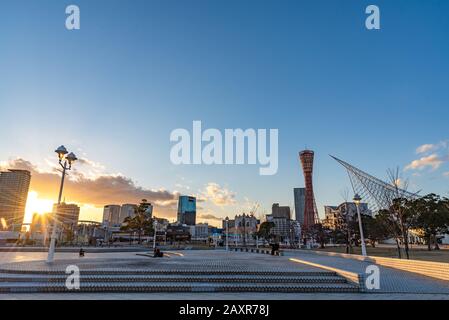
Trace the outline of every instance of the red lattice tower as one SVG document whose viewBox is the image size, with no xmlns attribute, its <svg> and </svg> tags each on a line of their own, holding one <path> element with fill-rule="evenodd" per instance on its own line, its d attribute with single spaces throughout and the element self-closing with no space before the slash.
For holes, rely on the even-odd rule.
<svg viewBox="0 0 449 320">
<path fill-rule="evenodd" d="M 314 197 L 312 177 L 313 175 L 313 168 L 314 152 L 310 150 L 302 150 L 299 154 L 305 180 L 305 200 L 304 217 L 304 221 L 302 229 L 306 231 L 313 225 L 318 222 L 318 214 Z"/>
</svg>

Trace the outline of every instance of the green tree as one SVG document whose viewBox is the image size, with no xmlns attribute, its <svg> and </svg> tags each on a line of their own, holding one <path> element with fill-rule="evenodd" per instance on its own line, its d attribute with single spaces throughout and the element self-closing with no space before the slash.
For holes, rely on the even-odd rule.
<svg viewBox="0 0 449 320">
<path fill-rule="evenodd" d="M 392 238 L 395 240 L 398 253 L 398 258 L 400 259 L 402 258 L 400 241 L 401 241 L 402 234 L 400 226 L 395 218 L 391 213 L 391 210 L 383 209 L 378 211 L 376 218 L 377 222 L 381 224 L 386 230 L 386 238 Z"/>
<path fill-rule="evenodd" d="M 147 213 L 147 211 L 149 204 L 146 199 L 143 199 L 139 205 L 135 210 L 134 216 L 125 218 L 124 223 L 121 227 L 120 230 L 127 232 L 136 232 L 138 235 L 138 243 L 141 244 L 141 240 L 142 236 L 146 235 L 150 235 L 154 233 L 153 226 L 153 219 Z"/>
<path fill-rule="evenodd" d="M 267 241 L 268 241 L 272 238 L 271 229 L 276 226 L 275 225 L 273 222 L 268 222 L 266 221 L 261 224 L 258 231 L 255 233 L 258 237 Z"/>
<path fill-rule="evenodd" d="M 391 187 L 389 188 L 384 188 L 382 196 L 389 202 L 389 207 L 384 209 L 390 214 L 388 220 L 391 225 L 391 231 L 394 235 L 395 240 L 397 245 L 399 258 L 401 258 L 401 241 L 404 245 L 404 248 L 407 260 L 409 257 L 409 233 L 414 223 L 416 213 L 410 206 L 409 193 L 407 192 L 408 186 L 408 181 L 401 179 L 399 167 L 395 169 L 390 169 L 387 171 L 388 177 Z M 399 235 L 395 232 L 399 230 Z"/>
<path fill-rule="evenodd" d="M 325 248 L 325 244 L 330 240 L 331 236 L 331 230 L 320 223 L 318 223 L 313 225 L 310 229 L 310 233 L 313 238 L 314 239 L 319 243 L 321 248 L 323 249 Z"/>
<path fill-rule="evenodd" d="M 384 240 L 390 237 L 390 232 L 388 227 L 382 215 L 378 215 L 374 218 L 366 215 L 362 215 L 362 219 L 366 236 L 373 248 L 374 248 L 377 242 Z"/>
<path fill-rule="evenodd" d="M 427 240 L 428 250 L 432 250 L 432 241 L 437 251 L 439 248 L 437 238 L 438 233 L 439 234 L 449 233 L 449 199 L 441 197 L 432 193 L 411 202 L 411 208 L 417 212 L 417 216 L 414 227 L 421 229 L 424 236 Z"/>
<path fill-rule="evenodd" d="M 397 222 L 401 231 L 401 238 L 404 244 L 405 254 L 406 252 L 406 258 L 409 259 L 409 237 L 410 229 L 415 225 L 415 221 L 417 216 L 417 212 L 414 208 L 412 204 L 413 201 L 402 197 L 400 198 L 393 199 L 393 202 L 390 211 L 393 215 L 393 219 Z"/>
</svg>

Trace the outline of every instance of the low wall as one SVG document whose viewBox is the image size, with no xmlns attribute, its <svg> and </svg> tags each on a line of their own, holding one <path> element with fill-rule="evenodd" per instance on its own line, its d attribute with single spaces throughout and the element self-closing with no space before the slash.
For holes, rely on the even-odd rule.
<svg viewBox="0 0 449 320">
<path fill-rule="evenodd" d="M 412 260 L 393 258 L 387 258 L 383 257 L 371 256 L 364 257 L 360 255 L 329 252 L 315 251 L 309 251 L 309 252 L 321 255 L 334 256 L 368 262 L 409 272 L 415 273 L 426 276 L 438 279 L 443 280 L 449 281 L 449 263 L 434 262 L 428 261 L 416 260 Z"/>
<path fill-rule="evenodd" d="M 230 251 L 256 253 L 263 254 L 271 254 L 271 249 L 263 248 L 255 248 L 237 247 L 236 247 L 229 248 Z M 277 256 L 282 256 L 284 252 L 280 251 L 276 251 L 275 254 Z"/>
</svg>

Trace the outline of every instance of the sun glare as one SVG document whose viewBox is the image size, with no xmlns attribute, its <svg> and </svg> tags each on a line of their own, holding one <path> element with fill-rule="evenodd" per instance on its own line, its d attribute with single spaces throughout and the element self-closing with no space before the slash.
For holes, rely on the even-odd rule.
<svg viewBox="0 0 449 320">
<path fill-rule="evenodd" d="M 35 191 L 29 191 L 25 211 L 25 217 L 24 222 L 26 223 L 31 222 L 33 214 L 36 213 L 40 214 L 44 214 L 52 211 L 52 209 L 54 202 L 53 200 L 45 199 L 40 199 L 37 192 Z"/>
</svg>

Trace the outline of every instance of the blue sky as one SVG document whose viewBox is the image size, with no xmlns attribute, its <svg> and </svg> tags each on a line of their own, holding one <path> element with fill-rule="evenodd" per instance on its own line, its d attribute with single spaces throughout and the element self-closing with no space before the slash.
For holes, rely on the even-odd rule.
<svg viewBox="0 0 449 320">
<path fill-rule="evenodd" d="M 273 202 L 293 205 L 293 187 L 304 186 L 297 153 L 306 146 L 316 153 L 314 182 L 317 203 L 321 212 L 323 204 L 337 204 L 342 201 L 340 191 L 349 186 L 346 172 L 327 154 L 333 154 L 380 178 L 385 178 L 387 169 L 400 166 L 412 189 L 448 195 L 449 189 L 449 151 L 447 147 L 449 108 L 449 36 L 449 1 L 254 1 L 189 0 L 185 1 L 126 1 L 75 0 L 71 1 L 2 1 L 0 13 L 0 107 L 2 124 L 0 128 L 0 162 L 20 157 L 45 168 L 55 146 L 63 144 L 99 164 L 103 173 L 119 173 L 134 180 L 140 187 L 201 194 L 208 183 L 219 183 L 222 192 L 236 195 L 233 205 L 214 205 L 210 200 L 202 204 L 206 211 L 217 216 L 232 215 L 248 200 L 258 202 L 268 212 Z M 201 120 L 205 128 L 279 128 L 279 170 L 276 176 L 258 176 L 258 166 L 173 166 L 169 159 L 171 130 L 178 128 L 191 128 L 193 120 Z M 365 7 L 370 4 L 377 4 L 381 11 L 381 30 L 369 31 L 365 28 Z M 77 4 L 81 11 L 81 30 L 69 31 L 65 29 L 65 6 Z M 426 153 L 417 154 L 416 148 L 429 143 Z M 422 158 L 411 169 L 404 170 L 411 162 Z"/>
</svg>

